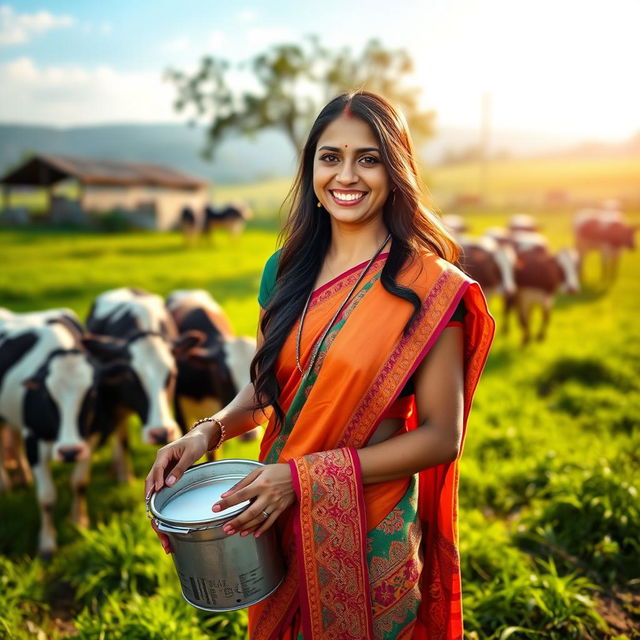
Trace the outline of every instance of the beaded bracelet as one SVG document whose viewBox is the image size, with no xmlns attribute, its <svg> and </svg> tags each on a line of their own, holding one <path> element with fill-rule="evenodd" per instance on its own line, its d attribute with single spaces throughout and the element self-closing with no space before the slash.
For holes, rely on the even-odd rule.
<svg viewBox="0 0 640 640">
<path fill-rule="evenodd" d="M 192 429 L 205 422 L 215 422 L 219 426 L 220 430 L 220 435 L 218 440 L 215 446 L 207 450 L 210 451 L 214 451 L 220 448 L 225 440 L 226 434 L 226 430 L 224 425 L 221 420 L 213 416 L 209 416 L 198 420 L 192 425 Z"/>
</svg>

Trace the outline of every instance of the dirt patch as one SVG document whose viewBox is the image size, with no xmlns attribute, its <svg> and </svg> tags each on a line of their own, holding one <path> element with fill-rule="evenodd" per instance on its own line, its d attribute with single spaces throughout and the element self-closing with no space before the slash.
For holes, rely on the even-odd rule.
<svg viewBox="0 0 640 640">
<path fill-rule="evenodd" d="M 599 594 L 596 598 L 596 603 L 597 611 L 611 628 L 614 631 L 619 634 L 623 634 L 631 638 L 640 638 L 640 594 L 636 593 L 630 593 L 616 592 L 615 595 Z"/>
</svg>

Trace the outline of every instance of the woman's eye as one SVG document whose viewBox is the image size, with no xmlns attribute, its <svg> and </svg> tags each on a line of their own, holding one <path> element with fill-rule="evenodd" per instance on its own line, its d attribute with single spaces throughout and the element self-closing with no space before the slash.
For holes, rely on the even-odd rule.
<svg viewBox="0 0 640 640">
<path fill-rule="evenodd" d="M 337 156 L 334 154 L 323 154 L 320 159 L 323 161 L 332 162 L 334 162 L 338 160 Z"/>
<path fill-rule="evenodd" d="M 371 165 L 376 164 L 380 162 L 379 159 L 373 156 L 364 156 L 361 160 L 362 163 Z"/>
</svg>

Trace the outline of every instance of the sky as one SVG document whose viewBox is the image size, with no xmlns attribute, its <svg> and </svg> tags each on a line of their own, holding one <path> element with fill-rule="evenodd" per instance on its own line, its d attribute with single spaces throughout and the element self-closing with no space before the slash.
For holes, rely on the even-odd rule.
<svg viewBox="0 0 640 640">
<path fill-rule="evenodd" d="M 371 37 L 377 37 L 387 48 L 405 47 L 416 64 L 412 83 L 421 90 L 422 105 L 437 112 L 438 127 L 480 127 L 483 95 L 489 95 L 491 128 L 576 136 L 604 140 L 622 140 L 640 131 L 640 0 L 328 0 L 310 2 L 306 0 L 108 0 L 41 0 L 0 4 L 0 122 L 64 126 L 122 122 L 184 122 L 186 117 L 173 111 L 174 87 L 163 78 L 166 68 L 194 70 L 205 53 L 239 63 L 275 43 L 299 41 L 313 33 L 328 47 L 350 46 L 357 53 Z"/>
</svg>

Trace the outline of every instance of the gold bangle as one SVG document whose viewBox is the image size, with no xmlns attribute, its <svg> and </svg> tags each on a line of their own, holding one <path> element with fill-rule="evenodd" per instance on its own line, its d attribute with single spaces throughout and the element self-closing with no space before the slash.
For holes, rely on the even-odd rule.
<svg viewBox="0 0 640 640">
<path fill-rule="evenodd" d="M 213 416 L 209 416 L 198 420 L 192 425 L 192 431 L 196 427 L 205 422 L 214 422 L 219 426 L 220 430 L 220 434 L 217 442 L 214 447 L 208 448 L 208 451 L 214 451 L 220 448 L 225 440 L 226 434 L 226 430 L 224 425 L 221 420 Z"/>
</svg>

